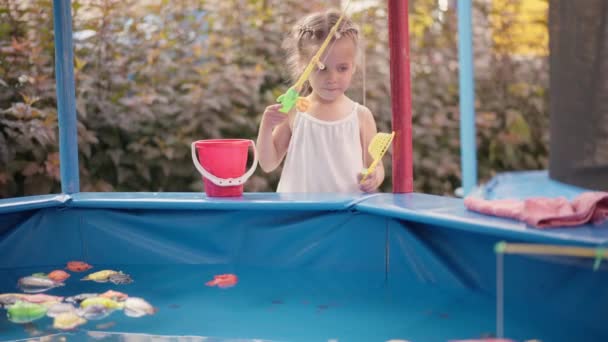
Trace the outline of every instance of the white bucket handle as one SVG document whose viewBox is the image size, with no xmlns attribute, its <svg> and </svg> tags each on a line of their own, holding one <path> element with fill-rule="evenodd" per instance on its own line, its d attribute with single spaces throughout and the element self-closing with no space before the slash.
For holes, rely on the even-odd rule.
<svg viewBox="0 0 608 342">
<path fill-rule="evenodd" d="M 196 141 L 191 144 L 192 154 L 192 158 L 194 165 L 201 175 L 210 181 L 214 184 L 218 186 L 224 187 L 231 186 L 236 186 L 244 184 L 248 179 L 252 175 L 256 169 L 258 162 L 258 158 L 256 152 L 255 144 L 253 140 L 248 140 L 252 148 L 253 146 L 253 163 L 249 170 L 244 174 L 240 177 L 236 178 L 220 178 L 212 174 L 204 168 L 202 166 L 199 162 L 196 154 L 196 150 L 195 145 L 197 141 Z"/>
</svg>

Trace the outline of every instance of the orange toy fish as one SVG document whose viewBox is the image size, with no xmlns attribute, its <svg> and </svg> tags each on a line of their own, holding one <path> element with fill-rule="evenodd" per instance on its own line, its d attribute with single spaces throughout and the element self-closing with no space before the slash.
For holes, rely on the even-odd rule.
<svg viewBox="0 0 608 342">
<path fill-rule="evenodd" d="M 62 282 L 71 276 L 70 275 L 70 274 L 62 270 L 54 270 L 47 275 L 47 278 L 52 280 L 56 282 Z"/>
<path fill-rule="evenodd" d="M 73 272 L 83 272 L 88 270 L 92 268 L 92 266 L 84 262 L 80 261 L 71 261 L 67 263 L 67 269 Z"/>
<path fill-rule="evenodd" d="M 116 301 L 123 301 L 127 299 L 128 297 L 128 295 L 124 293 L 116 291 L 110 290 L 107 291 L 99 295 L 99 297 L 102 297 L 112 299 Z"/>
<path fill-rule="evenodd" d="M 221 288 L 226 288 L 231 287 L 236 285 L 238 281 L 238 277 L 236 275 L 232 274 L 222 274 L 220 275 L 215 275 L 213 280 L 206 282 L 205 285 L 210 286 L 217 286 Z"/>
</svg>

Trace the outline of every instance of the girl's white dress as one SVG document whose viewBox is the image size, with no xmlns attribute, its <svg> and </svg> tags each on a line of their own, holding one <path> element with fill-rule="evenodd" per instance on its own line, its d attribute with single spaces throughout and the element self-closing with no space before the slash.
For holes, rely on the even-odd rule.
<svg viewBox="0 0 608 342">
<path fill-rule="evenodd" d="M 356 193 L 360 192 L 356 176 L 363 170 L 363 156 L 361 146 L 359 121 L 357 111 L 358 104 L 355 102 L 354 109 L 345 117 L 336 121 L 326 121 L 320 120 L 304 112 L 297 112 L 294 122 L 292 134 L 288 149 L 277 192 L 297 192 L 318 193 L 327 192 Z"/>
</svg>

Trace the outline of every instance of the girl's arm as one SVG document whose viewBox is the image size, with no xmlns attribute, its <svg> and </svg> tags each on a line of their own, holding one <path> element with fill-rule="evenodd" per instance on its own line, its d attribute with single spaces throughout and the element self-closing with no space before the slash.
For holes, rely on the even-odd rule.
<svg viewBox="0 0 608 342">
<path fill-rule="evenodd" d="M 359 106 L 360 135 L 363 154 L 364 167 L 368 167 L 373 161 L 373 157 L 369 154 L 368 149 L 370 143 L 377 131 L 375 120 L 369 109 L 363 106 Z M 385 177 L 385 173 L 382 161 L 378 163 L 376 168 L 372 174 L 368 175 L 363 184 L 360 184 L 360 189 L 365 192 L 371 192 L 376 190 L 382 183 Z"/>
<path fill-rule="evenodd" d="M 279 112 L 279 108 L 281 108 L 282 104 L 277 104 L 267 107 L 263 115 L 258 134 L 257 143 L 256 142 L 259 163 L 260 167 L 266 172 L 271 172 L 280 164 L 286 153 L 291 136 L 290 120 L 286 114 Z"/>
</svg>

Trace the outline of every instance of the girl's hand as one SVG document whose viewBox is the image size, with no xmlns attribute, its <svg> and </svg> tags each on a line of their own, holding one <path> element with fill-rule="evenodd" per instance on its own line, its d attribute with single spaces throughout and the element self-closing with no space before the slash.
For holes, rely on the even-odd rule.
<svg viewBox="0 0 608 342">
<path fill-rule="evenodd" d="M 286 121 L 288 119 L 288 115 L 279 111 L 282 105 L 280 104 L 275 104 L 267 107 L 263 114 L 262 121 L 262 125 L 267 126 L 265 127 L 272 130 L 275 127 Z"/>
<path fill-rule="evenodd" d="M 361 191 L 368 193 L 376 191 L 381 184 L 383 180 L 379 172 L 379 168 L 375 168 L 373 172 L 368 175 L 361 184 L 361 180 L 363 177 L 363 173 L 359 173 L 357 179 L 359 183 L 359 187 Z"/>
</svg>

